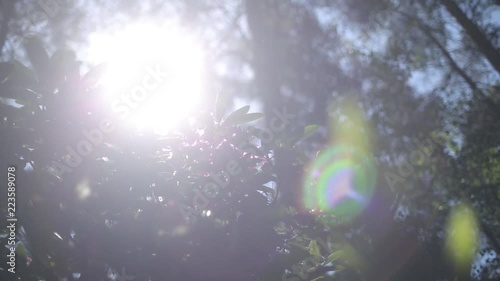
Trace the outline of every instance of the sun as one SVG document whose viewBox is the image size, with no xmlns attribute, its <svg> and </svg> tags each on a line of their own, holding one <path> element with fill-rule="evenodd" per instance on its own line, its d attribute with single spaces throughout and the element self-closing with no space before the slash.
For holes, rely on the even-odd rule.
<svg viewBox="0 0 500 281">
<path fill-rule="evenodd" d="M 87 53 L 88 61 L 97 63 L 106 62 L 106 70 L 101 79 L 101 85 L 104 89 L 105 94 L 102 99 L 110 106 L 111 111 L 128 127 L 140 130 L 151 130 L 158 133 L 165 133 L 172 129 L 182 120 L 187 118 L 195 110 L 202 93 L 203 85 L 203 53 L 195 38 L 189 35 L 184 31 L 172 25 L 161 26 L 148 23 L 134 23 L 114 32 L 100 33 L 95 33 L 89 36 L 89 47 Z"/>
</svg>

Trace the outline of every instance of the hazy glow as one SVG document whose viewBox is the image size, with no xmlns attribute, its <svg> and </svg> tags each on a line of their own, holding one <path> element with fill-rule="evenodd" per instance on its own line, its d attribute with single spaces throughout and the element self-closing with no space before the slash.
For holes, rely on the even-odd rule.
<svg viewBox="0 0 500 281">
<path fill-rule="evenodd" d="M 76 187 L 76 191 L 78 199 L 83 200 L 84 200 L 90 196 L 92 192 L 88 181 L 87 179 L 83 179 Z"/>
<path fill-rule="evenodd" d="M 200 97 L 202 88 L 202 68 L 203 54 L 194 40 L 174 26 L 160 26 L 143 23 L 136 23 L 125 27 L 120 31 L 110 34 L 98 33 L 92 34 L 89 38 L 88 60 L 95 63 L 106 62 L 108 67 L 101 82 L 107 94 L 104 98 L 110 105 L 126 106 L 129 114 L 122 113 L 121 117 L 138 128 L 151 129 L 159 131 L 164 131 L 170 129 L 180 120 L 185 118 L 191 113 Z M 156 79 L 150 72 L 159 72 L 169 74 Z M 135 97 L 134 91 L 141 92 L 141 99 Z"/>
</svg>

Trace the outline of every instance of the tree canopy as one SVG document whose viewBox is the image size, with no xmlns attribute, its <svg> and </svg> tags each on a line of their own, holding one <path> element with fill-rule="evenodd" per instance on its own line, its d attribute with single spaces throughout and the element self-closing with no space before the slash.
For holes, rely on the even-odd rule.
<svg viewBox="0 0 500 281">
<path fill-rule="evenodd" d="M 0 1 L 0 130 L 2 171 L 1 211 L 5 226 L 0 234 L 0 280 L 349 280 L 500 280 L 500 56 L 499 25 L 500 2 L 491 0 L 389 1 L 354 0 L 349 2 L 252 0 L 230 1 L 155 1 L 106 3 L 95 1 L 49 1 Z M 95 51 L 103 51 L 105 62 L 95 61 Z M 135 30 L 125 38 L 123 30 Z"/>
</svg>

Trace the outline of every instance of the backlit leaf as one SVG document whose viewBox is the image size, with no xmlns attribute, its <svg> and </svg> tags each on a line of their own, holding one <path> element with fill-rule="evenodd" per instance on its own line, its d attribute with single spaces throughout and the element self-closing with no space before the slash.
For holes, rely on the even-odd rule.
<svg viewBox="0 0 500 281">
<path fill-rule="evenodd" d="M 343 255 L 343 251 L 339 250 L 341 251 L 336 251 L 329 255 L 325 262 L 327 264 L 333 262 L 337 260 Z"/>
<path fill-rule="evenodd" d="M 231 114 L 224 122 L 224 124 L 229 125 L 238 125 L 247 123 L 258 120 L 264 116 L 264 114 L 260 113 L 255 113 L 241 114 L 240 112 L 237 114 Z"/>
<path fill-rule="evenodd" d="M 244 115 L 247 114 L 250 108 L 250 106 L 246 105 L 248 106 L 244 106 L 233 112 L 228 116 L 225 118 L 224 123 L 229 122 L 231 122 L 232 119 L 235 119 Z"/>
<path fill-rule="evenodd" d="M 315 240 L 311 240 L 308 247 L 309 251 L 309 252 L 315 259 L 320 260 L 322 258 L 319 247 L 316 241 Z"/>
</svg>

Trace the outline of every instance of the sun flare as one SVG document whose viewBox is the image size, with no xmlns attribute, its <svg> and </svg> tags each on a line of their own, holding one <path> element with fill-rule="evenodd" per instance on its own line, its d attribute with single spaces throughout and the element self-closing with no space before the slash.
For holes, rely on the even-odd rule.
<svg viewBox="0 0 500 281">
<path fill-rule="evenodd" d="M 98 63 L 105 62 L 107 66 L 101 80 L 101 84 L 105 90 L 104 100 L 109 104 L 112 111 L 128 125 L 140 130 L 151 130 L 162 133 L 170 130 L 181 120 L 187 118 L 196 107 L 201 95 L 203 79 L 202 75 L 203 55 L 195 39 L 183 33 L 181 29 L 170 26 L 159 26 L 150 24 L 136 23 L 127 26 L 119 31 L 112 33 L 94 33 L 89 38 L 89 44 L 88 57 L 89 61 Z"/>
</svg>

